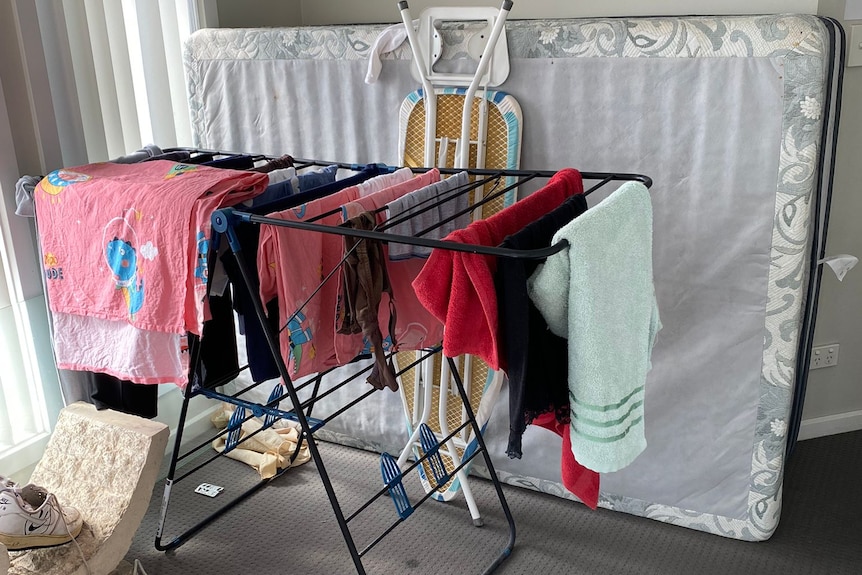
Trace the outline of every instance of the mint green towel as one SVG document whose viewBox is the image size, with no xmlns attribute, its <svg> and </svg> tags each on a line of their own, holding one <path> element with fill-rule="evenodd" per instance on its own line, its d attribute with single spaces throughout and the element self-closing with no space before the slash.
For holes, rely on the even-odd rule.
<svg viewBox="0 0 862 575">
<path fill-rule="evenodd" d="M 555 334 L 568 339 L 568 381 L 571 406 L 571 437 L 573 453 L 579 463 L 597 472 L 614 472 L 630 464 L 646 447 L 644 428 L 644 387 L 655 337 L 661 327 L 654 290 L 652 263 L 652 208 L 648 190 L 639 182 L 627 182 L 603 201 L 558 231 L 552 241 L 568 240 L 569 247 L 547 259 L 528 280 L 529 295 Z"/>
</svg>

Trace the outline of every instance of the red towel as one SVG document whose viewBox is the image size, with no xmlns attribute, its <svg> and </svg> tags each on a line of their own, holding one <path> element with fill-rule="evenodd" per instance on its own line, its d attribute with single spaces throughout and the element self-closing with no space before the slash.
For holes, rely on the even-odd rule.
<svg viewBox="0 0 862 575">
<path fill-rule="evenodd" d="M 443 353 L 451 358 L 467 353 L 481 357 L 492 369 L 499 370 L 497 301 L 494 283 L 496 257 L 439 249 L 435 249 L 412 284 L 419 300 L 431 314 L 444 323 Z M 500 245 L 506 237 L 559 206 L 567 198 L 583 191 L 583 182 L 580 173 L 573 169 L 564 169 L 553 176 L 545 187 L 489 218 L 475 222 L 466 228 L 451 233 L 444 240 L 492 246 Z"/>
<path fill-rule="evenodd" d="M 562 424 L 557 421 L 554 413 L 550 412 L 541 415 L 533 420 L 532 424 L 539 426 L 554 432 L 562 437 L 561 460 L 561 472 L 563 485 L 586 505 L 592 509 L 597 508 L 600 485 L 600 474 L 584 467 L 576 461 L 572 451 L 569 424 Z"/>
</svg>

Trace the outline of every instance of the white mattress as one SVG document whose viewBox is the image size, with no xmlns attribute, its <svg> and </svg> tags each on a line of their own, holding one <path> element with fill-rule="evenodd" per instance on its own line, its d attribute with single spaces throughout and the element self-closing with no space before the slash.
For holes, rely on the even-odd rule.
<svg viewBox="0 0 862 575">
<path fill-rule="evenodd" d="M 814 201 L 820 192 L 820 162 L 831 49 L 826 25 L 815 16 L 768 16 L 512 21 L 507 24 L 512 74 L 501 88 L 520 102 L 524 118 L 521 166 L 528 169 L 579 168 L 586 171 L 638 172 L 654 178 L 654 265 L 657 294 L 664 326 L 654 350 L 645 401 L 647 449 L 628 469 L 602 476 L 601 506 L 739 539 L 768 539 L 778 524 L 787 434 L 805 324 Z M 382 26 L 199 31 L 185 49 L 196 145 L 211 149 L 257 152 L 353 162 L 398 162 L 398 111 L 403 97 L 415 89 L 406 46 L 387 56 L 379 82 L 369 87 L 363 83 L 368 49 Z M 485 433 L 498 473 L 506 482 L 570 498 L 560 483 L 558 436 L 531 427 L 525 435 L 522 461 L 505 457 L 508 417 L 505 393 Z M 380 393 L 327 426 L 329 437 L 372 449 L 398 451 L 406 439 L 398 394 Z M 444 34 L 444 61 L 458 69 L 470 30 L 455 26 Z M 327 407 L 335 408 L 347 394 L 336 394 Z M 366 389 L 358 382 L 354 395 Z"/>
</svg>

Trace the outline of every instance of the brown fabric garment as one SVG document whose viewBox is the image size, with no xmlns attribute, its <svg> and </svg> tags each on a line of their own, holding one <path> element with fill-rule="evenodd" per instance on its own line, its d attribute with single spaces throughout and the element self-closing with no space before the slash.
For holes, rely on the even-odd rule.
<svg viewBox="0 0 862 575">
<path fill-rule="evenodd" d="M 284 156 L 271 160 L 266 163 L 251 170 L 256 172 L 267 173 L 280 169 L 286 169 L 284 168 L 294 167 L 294 160 L 292 156 L 288 155 L 283 155 Z"/>
<path fill-rule="evenodd" d="M 342 298 L 345 313 L 338 319 L 337 332 L 343 334 L 353 334 L 362 333 L 372 345 L 374 356 L 374 365 L 367 381 L 378 390 L 387 387 L 396 392 L 398 388 L 394 367 L 391 360 L 387 361 L 383 347 L 383 338 L 378 321 L 379 304 L 385 291 L 389 296 L 391 302 L 395 301 L 387 271 L 382 243 L 378 241 L 345 236 L 345 252 L 349 253 L 341 269 L 344 277 Z M 347 221 L 342 226 L 360 230 L 373 230 L 376 226 L 376 217 L 371 212 L 365 212 Z M 390 316 L 389 329 L 394 349 L 396 343 L 394 334 L 395 318 L 394 304 L 390 303 Z"/>
</svg>

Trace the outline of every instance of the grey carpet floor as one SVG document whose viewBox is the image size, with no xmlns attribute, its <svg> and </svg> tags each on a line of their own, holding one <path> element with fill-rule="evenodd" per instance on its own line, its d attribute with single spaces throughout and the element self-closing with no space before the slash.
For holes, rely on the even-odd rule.
<svg viewBox="0 0 862 575">
<path fill-rule="evenodd" d="M 501 574 L 694 574 L 860 574 L 862 567 L 862 431 L 799 442 L 785 474 L 782 515 L 777 531 L 768 542 L 742 542 L 607 510 L 592 511 L 577 503 L 518 488 L 503 488 L 517 525 L 517 541 L 511 557 L 495 572 Z M 157 484 L 148 512 L 133 541 L 127 560 L 139 559 L 149 575 L 324 575 L 356 573 L 312 462 L 284 474 L 169 554 L 156 551 L 153 544 L 164 485 Z M 368 575 L 434 574 L 459 575 L 482 572 L 505 545 L 509 530 L 490 481 L 478 479 L 471 482 L 486 524 L 481 528 L 473 527 L 461 496 L 449 503 L 427 502 L 366 555 L 363 561 Z M 256 481 L 256 472 L 239 463 L 222 457 L 173 487 L 163 544 Z M 332 444 L 319 445 L 343 508 L 349 513 L 381 487 L 377 455 Z M 391 500 L 383 496 L 350 526 L 360 549 L 394 521 L 395 513 Z M 226 487 L 215 500 L 192 492 L 203 481 Z M 404 481 L 412 501 L 424 494 L 417 481 Z"/>
</svg>

